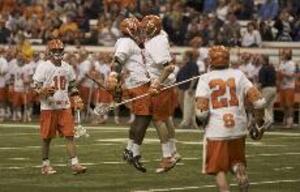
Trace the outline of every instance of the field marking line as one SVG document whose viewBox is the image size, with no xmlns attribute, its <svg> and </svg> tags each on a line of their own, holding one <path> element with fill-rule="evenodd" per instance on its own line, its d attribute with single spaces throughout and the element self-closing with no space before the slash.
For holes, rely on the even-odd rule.
<svg viewBox="0 0 300 192">
<path fill-rule="evenodd" d="M 99 127 L 93 126 L 83 126 L 86 128 L 92 130 L 99 130 L 118 131 L 128 131 L 130 127 L 126 126 L 106 127 L 97 126 Z M 39 125 L 27 124 L 16 124 L 2 123 L 4 124 L 0 124 L 0 129 L 3 128 L 11 128 L 9 127 L 16 128 L 28 128 L 39 129 Z M 277 132 L 273 131 L 275 132 L 265 132 L 265 135 L 285 136 L 289 136 L 300 137 L 300 133 L 298 132 L 294 133 L 290 132 Z M 203 130 L 195 129 L 176 129 L 176 133 L 203 133 Z M 148 131 L 155 132 L 157 131 L 152 127 L 148 129 Z"/>
<path fill-rule="evenodd" d="M 130 192 L 158 192 L 175 191 L 184 191 L 194 189 L 201 189 L 216 188 L 216 185 L 204 185 L 200 186 L 190 186 L 182 187 L 164 188 L 151 189 L 145 190 L 136 190 Z M 300 182 L 300 179 L 296 179 L 292 180 L 276 180 L 266 181 L 250 182 L 250 186 L 253 185 L 260 185 L 271 184 L 288 183 L 296 183 Z M 230 186 L 237 186 L 237 184 L 230 184 Z"/>
</svg>

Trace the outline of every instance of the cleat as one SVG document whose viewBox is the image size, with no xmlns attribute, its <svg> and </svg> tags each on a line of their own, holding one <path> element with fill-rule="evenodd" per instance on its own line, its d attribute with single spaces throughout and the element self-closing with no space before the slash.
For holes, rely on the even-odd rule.
<svg viewBox="0 0 300 192">
<path fill-rule="evenodd" d="M 56 173 L 56 169 L 55 171 L 53 167 L 49 165 L 44 165 L 46 166 L 42 166 L 41 171 L 42 174 L 45 175 L 51 175 Z"/>
<path fill-rule="evenodd" d="M 129 150 L 125 148 L 123 152 L 123 160 L 129 162 L 127 163 L 131 163 L 133 158 L 133 154 L 132 151 Z"/>
<path fill-rule="evenodd" d="M 175 159 L 175 163 L 177 163 L 181 161 L 182 159 L 181 155 L 179 153 L 175 152 L 171 155 L 173 156 L 171 157 Z"/>
<path fill-rule="evenodd" d="M 176 164 L 176 160 L 172 157 L 167 157 L 169 158 L 163 158 L 160 163 L 160 167 L 156 169 L 156 173 L 160 173 L 167 172 L 173 168 L 173 166 L 174 168 Z"/>
<path fill-rule="evenodd" d="M 146 169 L 140 161 L 141 157 L 142 156 L 138 155 L 134 157 L 133 157 L 131 162 L 136 169 L 144 173 L 147 171 Z"/>
<path fill-rule="evenodd" d="M 87 168 L 83 166 L 78 163 L 79 164 L 75 164 L 71 166 L 71 168 L 73 172 L 74 175 L 85 173 L 87 170 Z"/>
</svg>

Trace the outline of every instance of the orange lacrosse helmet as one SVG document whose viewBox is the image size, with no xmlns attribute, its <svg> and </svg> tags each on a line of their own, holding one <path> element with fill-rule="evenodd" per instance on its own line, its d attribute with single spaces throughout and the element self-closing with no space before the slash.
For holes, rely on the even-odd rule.
<svg viewBox="0 0 300 192">
<path fill-rule="evenodd" d="M 210 48 L 209 51 L 210 64 L 212 68 L 224 68 L 229 67 L 230 57 L 229 51 L 226 47 L 222 46 L 214 46 Z"/>
<path fill-rule="evenodd" d="M 155 15 L 146 15 L 142 20 L 141 24 L 142 28 L 145 32 L 146 36 L 151 38 L 152 37 L 160 33 L 160 32 L 162 28 L 162 22 L 159 16 Z"/>
<path fill-rule="evenodd" d="M 122 35 L 127 35 L 133 38 L 134 39 L 138 36 L 138 32 L 139 22 L 137 18 L 127 18 L 123 20 L 122 21 L 120 24 L 120 31 L 124 34 Z"/>
<path fill-rule="evenodd" d="M 57 61 L 59 61 L 63 59 L 64 51 L 64 45 L 62 41 L 58 39 L 53 39 L 48 42 L 47 49 L 47 53 L 49 56 L 51 58 Z"/>
</svg>

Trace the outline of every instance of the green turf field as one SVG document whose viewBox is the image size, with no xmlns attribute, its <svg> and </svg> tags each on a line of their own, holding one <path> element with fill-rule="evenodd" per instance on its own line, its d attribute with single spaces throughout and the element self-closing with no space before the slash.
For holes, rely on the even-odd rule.
<svg viewBox="0 0 300 192">
<path fill-rule="evenodd" d="M 87 139 L 79 139 L 78 145 L 79 158 L 83 164 L 87 165 L 89 170 L 86 174 L 74 176 L 66 165 L 68 160 L 64 146 L 64 139 L 56 138 L 52 144 L 51 161 L 58 172 L 56 175 L 44 176 L 40 175 L 40 143 L 37 125 L 30 125 L 0 124 L 0 192 L 76 192 L 80 191 L 85 192 L 93 191 L 102 192 L 118 191 L 122 192 L 153 191 L 188 191 L 215 192 L 214 177 L 201 175 L 202 133 L 198 130 L 177 130 L 178 148 L 184 159 L 170 172 L 163 174 L 154 173 L 161 157 L 160 146 L 154 129 L 149 129 L 142 150 L 143 156 L 148 172 L 144 174 L 137 171 L 132 167 L 122 161 L 121 154 L 125 145 L 127 136 L 127 127 L 101 126 L 89 129 L 91 137 Z M 250 192 L 300 192 L 300 129 L 288 131 L 280 129 L 266 134 L 261 142 L 247 141 L 248 171 L 251 183 Z M 233 186 L 231 192 L 239 191 Z M 230 181 L 234 185 L 234 180 L 231 176 Z"/>
</svg>

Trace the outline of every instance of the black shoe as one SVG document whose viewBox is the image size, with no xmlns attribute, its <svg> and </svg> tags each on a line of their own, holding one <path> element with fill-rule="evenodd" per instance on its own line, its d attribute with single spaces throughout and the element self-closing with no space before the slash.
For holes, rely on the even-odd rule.
<svg viewBox="0 0 300 192">
<path fill-rule="evenodd" d="M 142 156 L 138 155 L 134 157 L 133 156 L 132 162 L 133 166 L 138 170 L 145 173 L 146 171 L 146 169 L 140 161 L 141 157 Z"/>
<path fill-rule="evenodd" d="M 133 158 L 133 154 L 132 151 L 129 150 L 125 148 L 123 152 L 123 160 L 128 162 L 131 163 Z"/>
</svg>

